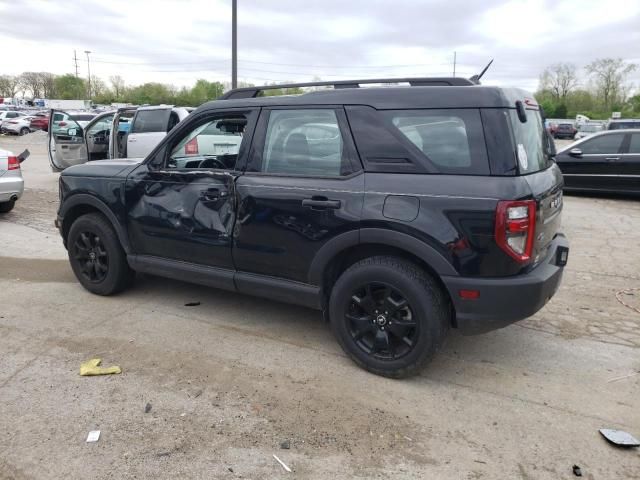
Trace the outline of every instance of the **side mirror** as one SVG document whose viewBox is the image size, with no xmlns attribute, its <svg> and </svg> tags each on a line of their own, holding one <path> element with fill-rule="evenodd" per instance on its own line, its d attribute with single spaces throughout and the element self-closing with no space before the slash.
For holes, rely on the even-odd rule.
<svg viewBox="0 0 640 480">
<path fill-rule="evenodd" d="M 77 128 L 69 128 L 67 131 L 67 135 L 72 137 L 77 136 Z"/>
<path fill-rule="evenodd" d="M 574 148 L 570 150 L 569 153 L 570 156 L 579 158 L 582 157 L 582 150 L 578 148 Z"/>
</svg>

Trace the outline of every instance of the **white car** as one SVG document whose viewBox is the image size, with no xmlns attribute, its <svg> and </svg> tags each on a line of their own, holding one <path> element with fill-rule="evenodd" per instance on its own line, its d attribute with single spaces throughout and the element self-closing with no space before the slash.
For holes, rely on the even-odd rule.
<svg viewBox="0 0 640 480">
<path fill-rule="evenodd" d="M 29 133 L 32 131 L 30 126 L 31 120 L 36 117 L 30 116 L 22 116 L 15 118 L 6 120 L 2 122 L 2 126 L 0 128 L 3 133 L 11 133 L 19 135 L 24 135 Z"/>
<path fill-rule="evenodd" d="M 576 134 L 575 139 L 578 140 L 594 134 L 604 130 L 604 125 L 599 123 L 584 123 L 578 125 L 578 131 Z"/>
<path fill-rule="evenodd" d="M 8 111 L 0 111 L 0 129 L 2 128 L 2 124 L 6 121 L 15 119 L 27 115 L 21 112 L 13 111 L 6 110 Z"/>
<path fill-rule="evenodd" d="M 0 149 L 0 214 L 7 213 L 12 210 L 17 200 L 22 196 L 24 188 L 24 182 L 21 171 L 20 165 L 29 155 L 28 150 L 17 156 L 8 151 Z"/>
</svg>

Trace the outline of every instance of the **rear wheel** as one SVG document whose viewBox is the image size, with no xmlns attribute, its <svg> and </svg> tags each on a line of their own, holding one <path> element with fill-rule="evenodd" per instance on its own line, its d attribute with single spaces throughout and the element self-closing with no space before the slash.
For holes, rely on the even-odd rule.
<svg viewBox="0 0 640 480">
<path fill-rule="evenodd" d="M 25 135 L 29 133 L 30 133 L 30 129 L 26 127 L 24 127 L 20 129 L 19 134 L 21 135 Z"/>
<path fill-rule="evenodd" d="M 413 263 L 399 258 L 379 256 L 365 259 L 353 265 L 342 274 L 335 284 L 330 297 L 330 317 L 333 330 L 343 349 L 357 364 L 373 373 L 389 377 L 400 378 L 416 374 L 433 356 L 440 347 L 450 323 L 450 314 L 445 296 L 435 280 Z"/>
<path fill-rule="evenodd" d="M 126 255 L 120 244 L 116 233 L 108 221 L 101 214 L 93 213 L 79 217 L 71 226 L 67 240 L 68 254 L 71 266 L 80 283 L 90 292 L 101 295 L 111 295 L 119 292 L 129 286 L 135 274 L 129 267 L 126 260 Z"/>
<path fill-rule="evenodd" d="M 0 205 L 0 213 L 7 213 L 11 211 L 14 208 L 15 204 L 15 200 L 11 200 L 7 202 L 1 202 Z"/>
</svg>

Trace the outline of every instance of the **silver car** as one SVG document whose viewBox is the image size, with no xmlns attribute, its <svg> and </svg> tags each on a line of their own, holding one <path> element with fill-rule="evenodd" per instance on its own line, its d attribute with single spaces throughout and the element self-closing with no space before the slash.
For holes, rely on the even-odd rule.
<svg viewBox="0 0 640 480">
<path fill-rule="evenodd" d="M 20 165 L 29 155 L 28 150 L 17 156 L 11 152 L 0 149 L 0 214 L 8 212 L 12 210 L 16 202 L 22 195 L 24 188 L 24 182 L 21 171 Z"/>
</svg>

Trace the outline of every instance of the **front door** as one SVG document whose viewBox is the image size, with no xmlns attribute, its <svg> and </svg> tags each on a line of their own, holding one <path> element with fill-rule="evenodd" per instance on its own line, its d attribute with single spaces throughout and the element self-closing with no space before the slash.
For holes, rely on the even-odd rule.
<svg viewBox="0 0 640 480">
<path fill-rule="evenodd" d="M 70 166 L 88 162 L 88 151 L 84 136 L 83 128 L 66 112 L 58 110 L 51 110 L 49 119 L 48 140 L 48 153 L 49 159 L 52 169 L 60 171 Z"/>
<path fill-rule="evenodd" d="M 615 188 L 615 178 L 617 166 L 616 161 L 620 159 L 620 155 L 623 149 L 624 133 L 609 134 L 593 136 L 576 145 L 576 153 L 567 152 L 560 158 L 558 162 L 563 174 L 567 187 L 588 190 L 611 190 Z"/>
<path fill-rule="evenodd" d="M 254 138 L 247 170 L 237 181 L 237 192 L 239 201 L 238 218 L 235 230 L 234 262 L 238 271 L 267 275 L 307 283 L 310 266 L 318 250 L 330 240 L 343 232 L 358 232 L 364 196 L 364 176 L 346 122 L 344 110 L 340 108 L 283 108 L 263 109 Z"/>
<path fill-rule="evenodd" d="M 237 166 L 246 154 L 250 135 L 257 116 L 257 110 L 244 109 L 202 113 L 176 128 L 154 155 L 132 173 L 127 179 L 126 198 L 128 228 L 131 244 L 135 254 L 223 268 L 232 270 L 231 243 L 236 213 L 235 180 L 240 173 Z"/>
</svg>

